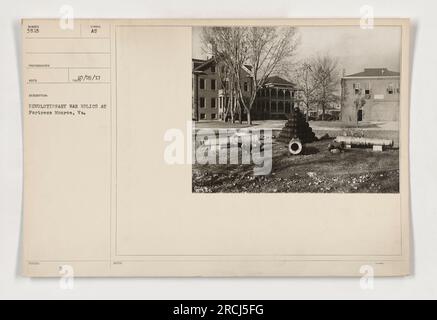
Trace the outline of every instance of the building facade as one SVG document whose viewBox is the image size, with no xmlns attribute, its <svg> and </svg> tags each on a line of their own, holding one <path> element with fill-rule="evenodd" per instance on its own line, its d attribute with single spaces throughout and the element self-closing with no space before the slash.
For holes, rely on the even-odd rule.
<svg viewBox="0 0 437 320">
<path fill-rule="evenodd" d="M 231 94 L 229 88 L 229 80 L 227 75 L 225 66 L 212 58 L 207 60 L 193 59 L 192 64 L 193 68 L 192 105 L 193 120 L 214 120 L 225 119 L 224 107 L 230 99 L 234 99 L 235 104 L 237 101 L 236 94 Z M 298 90 L 294 84 L 277 76 L 268 78 L 263 88 L 258 91 L 251 112 L 252 120 L 279 119 L 286 119 L 292 108 L 297 106 L 298 100 Z M 243 89 L 243 98 L 249 98 L 252 87 L 252 80 L 250 76 L 250 66 L 246 65 L 241 72 L 242 75 L 240 84 Z M 242 118 L 245 119 L 245 111 L 242 106 Z"/>
<path fill-rule="evenodd" d="M 341 105 L 341 120 L 346 123 L 356 123 L 360 121 L 399 121 L 400 93 L 400 73 L 388 70 L 387 68 L 367 68 L 362 72 L 345 76 L 341 80 L 341 91 L 342 96 Z"/>
<path fill-rule="evenodd" d="M 287 119 L 292 109 L 298 106 L 299 98 L 298 100 L 299 91 L 293 83 L 277 76 L 272 76 L 267 79 L 263 87 L 257 92 L 257 96 L 252 111 L 253 115 L 253 119 L 257 120 L 280 119 Z"/>
<path fill-rule="evenodd" d="M 236 97 L 229 94 L 229 79 L 226 68 L 223 64 L 218 62 L 213 58 L 207 60 L 193 59 L 193 78 L 192 95 L 193 99 L 192 104 L 193 108 L 192 112 L 193 116 L 193 120 L 218 120 L 224 118 L 224 107 L 228 100 L 232 98 L 236 101 Z M 250 74 L 246 70 L 241 70 L 242 76 L 241 85 L 244 91 L 243 95 L 249 95 L 251 88 Z"/>
<path fill-rule="evenodd" d="M 207 64 L 208 60 L 193 59 L 192 63 L 193 69 L 193 74 L 192 95 L 193 99 L 192 104 L 193 108 L 192 112 L 193 120 L 211 120 L 218 119 L 219 112 L 217 102 L 217 82 L 218 82 L 215 65 Z"/>
</svg>

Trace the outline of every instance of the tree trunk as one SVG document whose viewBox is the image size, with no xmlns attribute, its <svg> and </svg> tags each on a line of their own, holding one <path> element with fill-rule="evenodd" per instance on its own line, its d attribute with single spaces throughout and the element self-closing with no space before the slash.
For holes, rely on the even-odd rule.
<svg viewBox="0 0 437 320">
<path fill-rule="evenodd" d="M 246 109 L 247 113 L 247 121 L 248 125 L 252 125 L 251 116 L 251 111 L 250 109 Z"/>
<path fill-rule="evenodd" d="M 229 105 L 231 116 L 231 123 L 234 123 L 235 119 L 234 118 L 235 112 L 234 97 L 233 90 L 233 86 L 231 83 L 230 87 L 229 98 Z"/>
<path fill-rule="evenodd" d="M 237 99 L 237 106 L 239 114 L 239 123 L 242 124 L 242 110 L 241 105 L 238 98 Z"/>
<path fill-rule="evenodd" d="M 323 103 L 322 106 L 322 120 L 325 120 L 325 112 L 326 106 L 325 108 L 325 103 Z"/>
<path fill-rule="evenodd" d="M 229 110 L 228 107 L 230 106 L 226 106 L 226 110 L 223 112 L 222 121 L 227 122 L 227 119 L 229 114 Z"/>
</svg>

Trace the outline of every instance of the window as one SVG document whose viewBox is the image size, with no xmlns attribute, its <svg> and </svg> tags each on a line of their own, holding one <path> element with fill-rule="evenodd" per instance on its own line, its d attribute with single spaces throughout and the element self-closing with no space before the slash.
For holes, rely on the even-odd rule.
<svg viewBox="0 0 437 320">
<path fill-rule="evenodd" d="M 370 89 L 366 89 L 365 92 L 365 99 L 370 99 L 371 97 L 371 93 Z"/>
<path fill-rule="evenodd" d="M 200 119 L 206 119 L 206 117 L 205 113 L 201 113 L 200 115 Z"/>
<path fill-rule="evenodd" d="M 216 71 L 216 70 L 215 66 L 211 66 L 211 73 L 215 73 Z"/>
<path fill-rule="evenodd" d="M 271 112 L 277 112 L 277 108 L 276 101 L 273 101 L 271 107 Z"/>
<path fill-rule="evenodd" d="M 216 114 L 214 113 L 211 114 L 211 119 L 216 119 Z"/>
<path fill-rule="evenodd" d="M 283 102 L 279 102 L 278 112 L 284 112 L 284 107 Z"/>
<path fill-rule="evenodd" d="M 216 80 L 215 79 L 211 79 L 211 90 L 215 90 L 216 88 Z"/>
<path fill-rule="evenodd" d="M 248 83 L 246 82 L 244 82 L 244 91 L 247 92 L 248 90 Z"/>
<path fill-rule="evenodd" d="M 388 94 L 393 94 L 394 92 L 394 88 L 393 84 L 389 84 L 388 88 L 387 89 Z"/>
<path fill-rule="evenodd" d="M 199 85 L 200 89 L 205 89 L 205 79 L 201 78 L 199 80 Z"/>
<path fill-rule="evenodd" d="M 225 71 L 225 66 L 222 66 L 221 69 L 221 73 L 223 73 L 224 74 L 226 70 Z"/>
<path fill-rule="evenodd" d="M 205 108 L 205 99 L 204 97 L 200 97 L 199 100 L 200 109 L 201 108 Z"/>
<path fill-rule="evenodd" d="M 354 83 L 353 86 L 354 92 L 356 95 L 361 93 L 360 83 Z"/>
<path fill-rule="evenodd" d="M 290 103 L 288 102 L 286 102 L 285 109 L 285 113 L 288 113 L 286 114 L 290 113 Z"/>
<path fill-rule="evenodd" d="M 215 98 L 211 98 L 211 108 L 216 108 L 216 99 Z"/>
</svg>

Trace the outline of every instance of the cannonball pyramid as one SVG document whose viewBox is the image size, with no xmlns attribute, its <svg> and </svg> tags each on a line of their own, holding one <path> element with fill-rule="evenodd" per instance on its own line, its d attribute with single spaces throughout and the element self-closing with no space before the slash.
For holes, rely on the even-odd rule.
<svg viewBox="0 0 437 320">
<path fill-rule="evenodd" d="M 292 139 L 299 139 L 303 143 L 310 143 L 317 140 L 315 135 L 305 118 L 302 112 L 297 108 L 290 113 L 288 120 L 279 135 L 278 140 L 279 141 L 287 143 Z"/>
</svg>

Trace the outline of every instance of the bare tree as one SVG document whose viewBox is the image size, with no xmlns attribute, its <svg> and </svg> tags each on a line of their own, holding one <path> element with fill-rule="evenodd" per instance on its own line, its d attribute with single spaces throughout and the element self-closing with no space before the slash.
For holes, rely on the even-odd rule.
<svg viewBox="0 0 437 320">
<path fill-rule="evenodd" d="M 296 71 L 295 77 L 298 86 L 301 91 L 302 95 L 301 94 L 303 104 L 306 110 L 306 120 L 309 121 L 309 114 L 312 106 L 316 101 L 315 93 L 317 88 L 316 85 L 316 80 L 315 78 L 313 61 L 309 59 L 300 64 Z"/>
<path fill-rule="evenodd" d="M 358 116 L 358 112 L 366 103 L 366 99 L 363 97 L 362 90 L 360 89 L 353 102 L 355 107 L 356 122 L 356 126 L 358 126 L 358 120 L 359 122 Z"/>
<path fill-rule="evenodd" d="M 295 52 L 298 42 L 296 28 L 286 27 L 281 28 L 275 27 L 250 27 L 247 31 L 246 41 L 247 43 L 247 53 L 248 57 L 247 62 L 250 67 L 247 70 L 250 76 L 251 84 L 248 89 L 249 93 L 246 97 L 244 94 L 241 78 L 237 78 L 238 91 L 241 102 L 247 114 L 247 121 L 251 125 L 251 113 L 258 90 L 265 84 L 268 77 L 274 74 L 286 74 L 288 65 Z M 241 77 L 241 70 L 239 74 Z"/>
<path fill-rule="evenodd" d="M 315 94 L 315 98 L 318 104 L 322 109 L 322 121 L 325 117 L 326 108 L 333 102 L 339 102 L 338 89 L 340 78 L 338 68 L 338 63 L 336 59 L 327 54 L 324 55 L 316 57 L 314 60 L 314 77 L 316 88 Z"/>
<path fill-rule="evenodd" d="M 237 73 L 243 67 L 245 59 L 247 59 L 243 50 L 245 48 L 243 39 L 244 35 L 244 31 L 243 28 L 220 27 L 203 27 L 201 37 L 203 44 L 203 48 L 204 52 L 214 57 L 217 62 L 225 66 L 227 72 L 225 76 L 226 77 L 222 83 L 222 89 L 226 98 L 227 104 L 227 111 L 230 113 L 231 121 L 234 122 L 235 114 L 238 109 L 236 96 L 238 96 L 236 83 Z"/>
<path fill-rule="evenodd" d="M 235 80 L 234 84 L 238 98 L 237 103 L 242 105 L 247 115 L 247 121 L 251 125 L 251 111 L 255 101 L 257 92 L 265 83 L 268 77 L 273 74 L 277 74 L 286 73 L 286 68 L 288 60 L 294 55 L 298 43 L 296 29 L 291 27 L 211 27 L 203 29 L 202 36 L 203 41 L 211 51 L 210 53 L 227 66 L 233 75 Z M 246 79 L 249 84 L 246 89 L 244 83 Z"/>
<path fill-rule="evenodd" d="M 225 66 L 221 65 L 216 60 L 216 64 L 218 67 L 218 73 L 219 87 L 223 92 L 223 106 L 222 104 L 223 110 L 223 116 L 222 120 L 226 122 L 229 116 L 233 122 L 233 113 L 231 114 L 232 109 L 231 106 L 231 102 L 229 98 L 231 88 L 229 83 L 230 81 L 230 76 L 229 71 Z"/>
</svg>

